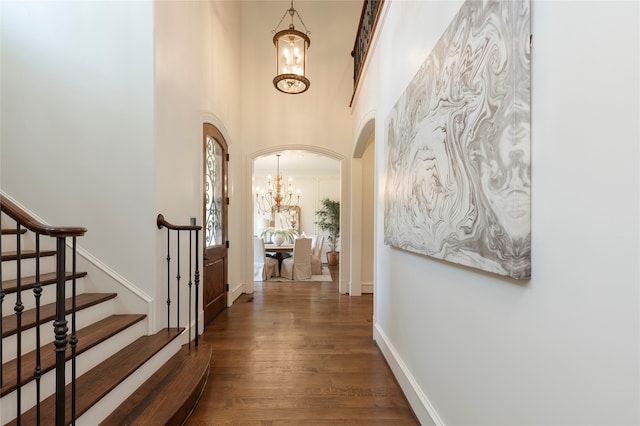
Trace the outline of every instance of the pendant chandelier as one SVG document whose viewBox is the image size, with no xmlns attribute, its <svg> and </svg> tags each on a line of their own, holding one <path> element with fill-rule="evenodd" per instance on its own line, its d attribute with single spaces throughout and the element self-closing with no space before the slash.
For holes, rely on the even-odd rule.
<svg viewBox="0 0 640 426">
<path fill-rule="evenodd" d="M 310 44 L 310 39 L 307 34 L 310 34 L 300 16 L 293 6 L 293 0 L 291 0 L 291 7 L 285 13 L 273 33 L 273 41 L 276 48 L 276 76 L 273 80 L 274 86 L 281 92 L 289 94 L 296 94 L 305 92 L 310 87 L 310 82 L 306 76 L 306 68 L 307 50 Z M 291 17 L 291 22 L 287 30 L 276 31 L 288 13 Z M 306 34 L 295 29 L 293 22 L 294 15 L 297 16 L 305 30 Z"/>
<path fill-rule="evenodd" d="M 298 190 L 294 196 L 294 190 L 291 177 L 285 185 L 279 169 L 280 154 L 277 154 L 277 170 L 275 179 L 272 184 L 270 175 L 268 178 L 268 183 L 266 191 L 256 188 L 256 203 L 259 213 L 271 214 L 272 213 L 278 213 L 291 210 L 293 207 L 297 207 L 300 199 L 300 190 Z"/>
</svg>

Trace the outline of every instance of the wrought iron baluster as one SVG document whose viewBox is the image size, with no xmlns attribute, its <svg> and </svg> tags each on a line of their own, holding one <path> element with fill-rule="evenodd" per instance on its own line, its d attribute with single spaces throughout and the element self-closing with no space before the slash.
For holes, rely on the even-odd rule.
<svg viewBox="0 0 640 426">
<path fill-rule="evenodd" d="M 199 328 L 198 324 L 199 312 L 199 283 L 200 279 L 199 274 L 199 255 L 200 257 L 199 248 L 199 231 L 200 230 L 196 229 L 195 248 L 195 345 L 198 346 L 199 342 Z"/>
<path fill-rule="evenodd" d="M 37 424 L 40 424 L 41 414 L 41 408 L 40 404 L 41 398 L 41 379 L 42 375 L 41 364 L 41 334 L 40 327 L 41 323 L 40 316 L 40 308 L 42 289 L 40 271 L 40 252 L 40 233 L 35 233 L 36 259 L 36 268 L 35 283 L 33 291 L 35 300 L 36 328 L 36 365 L 34 371 L 34 377 L 36 384 L 36 418 Z"/>
<path fill-rule="evenodd" d="M 56 399 L 56 412 L 55 417 L 56 425 L 65 425 L 65 354 L 67 343 L 67 331 L 68 333 L 67 321 L 65 317 L 65 252 L 66 246 L 64 237 L 57 237 L 57 245 L 56 290 L 56 315 L 54 323 L 55 343 L 54 341 L 56 360 Z"/>
<path fill-rule="evenodd" d="M 360 21 L 352 54 L 354 61 L 354 86 L 357 86 L 358 80 L 363 67 L 369 46 L 373 37 L 374 30 L 379 10 L 384 0 L 365 0 L 361 14 Z"/>
<path fill-rule="evenodd" d="M 191 332 L 192 310 L 191 302 L 192 298 L 192 284 L 193 286 L 192 279 L 192 237 L 193 231 L 189 229 L 189 266 L 188 299 L 188 335 L 189 337 L 188 342 L 188 346 L 191 350 Z"/>
<path fill-rule="evenodd" d="M 71 378 L 72 388 L 71 390 L 72 394 L 71 418 L 73 426 L 75 425 L 76 413 L 76 401 L 77 397 L 76 386 L 76 375 L 77 371 L 76 364 L 76 353 L 78 341 L 76 330 L 76 306 L 77 286 L 76 282 L 77 262 L 77 256 L 76 239 L 75 235 L 72 239 L 72 302 L 71 335 L 70 340 L 71 352 L 72 374 Z"/>
<path fill-rule="evenodd" d="M 22 388 L 21 384 L 22 380 L 21 376 L 22 364 L 22 315 L 24 308 L 22 301 L 21 289 L 22 285 L 21 268 L 22 255 L 21 248 L 21 227 L 19 223 L 17 223 L 16 230 L 16 302 L 14 308 L 16 316 L 16 390 L 17 420 L 19 426 L 21 422 L 21 412 Z"/>
<path fill-rule="evenodd" d="M 177 230 L 177 274 L 176 278 L 177 282 L 176 290 L 177 310 L 177 323 L 176 327 L 179 331 L 180 317 L 180 281 L 181 277 L 180 272 L 180 260 L 181 256 L 180 245 L 180 230 Z"/>
<path fill-rule="evenodd" d="M 180 315 L 182 292 L 181 284 L 182 276 L 181 246 L 180 231 L 189 231 L 189 248 L 188 253 L 189 257 L 188 298 L 188 340 L 189 348 L 191 348 L 191 337 L 192 319 L 195 315 L 195 345 L 197 346 L 199 342 L 198 332 L 199 330 L 199 289 L 199 231 L 202 227 L 196 226 L 194 221 L 191 225 L 185 225 L 181 226 L 172 224 L 164 220 L 164 215 L 158 214 L 156 222 L 158 229 L 167 228 L 167 290 L 167 329 L 170 330 L 171 324 L 170 320 L 171 290 L 171 231 L 177 231 L 175 254 L 177 252 L 178 259 L 175 261 L 177 270 L 176 276 L 177 286 L 176 300 L 178 305 L 176 309 L 177 314 L 176 329 L 180 331 L 180 324 L 181 320 Z M 191 305 L 194 284 L 195 286 L 195 300 L 193 306 Z M 193 252 L 193 236 L 192 231 L 195 231 L 195 254 Z M 195 256 L 195 272 L 193 272 L 193 257 Z"/>
<path fill-rule="evenodd" d="M 171 229 L 167 228 L 167 302 L 166 300 L 167 306 L 167 328 L 169 331 L 170 325 L 170 307 L 171 303 L 170 294 L 170 263 L 171 259 L 170 252 L 170 230 Z"/>
</svg>

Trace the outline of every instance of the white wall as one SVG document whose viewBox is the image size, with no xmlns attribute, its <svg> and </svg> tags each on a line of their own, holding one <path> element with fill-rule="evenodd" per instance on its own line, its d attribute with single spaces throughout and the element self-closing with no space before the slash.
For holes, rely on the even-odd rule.
<svg viewBox="0 0 640 426">
<path fill-rule="evenodd" d="M 627 425 L 640 423 L 639 406 L 640 349 L 639 262 L 640 211 L 639 140 L 640 15 L 638 2 L 580 2 L 532 1 L 532 202 L 532 280 L 520 282 L 384 246 L 382 213 L 376 217 L 376 262 L 375 335 L 423 424 L 500 425 Z M 388 2 L 378 41 L 353 109 L 357 129 L 375 109 L 376 129 L 376 211 L 383 212 L 385 153 L 384 119 L 461 4 L 453 1 L 423 1 L 419 2 Z"/>
<path fill-rule="evenodd" d="M 2 1 L 1 95 L 2 190 L 52 225 L 85 226 L 89 231 L 77 244 L 152 295 L 154 284 L 154 252 L 148 249 L 154 242 L 154 226 L 153 53 L 152 2 L 24 2 Z"/>
<path fill-rule="evenodd" d="M 375 142 L 372 140 L 364 152 L 362 158 L 362 205 L 363 213 L 361 217 L 362 240 L 360 257 L 362 262 L 361 269 L 362 293 L 369 293 L 373 292 L 373 278 L 374 267 L 373 263 L 374 255 L 374 230 L 375 226 L 374 219 L 374 200 L 375 172 L 374 168 L 375 164 Z"/>
<path fill-rule="evenodd" d="M 164 319 L 163 277 L 166 263 L 165 232 L 158 231 L 154 220 L 160 212 L 171 222 L 186 225 L 193 216 L 202 224 L 202 122 L 214 123 L 226 137 L 232 157 L 238 150 L 240 104 L 236 88 L 229 84 L 240 70 L 240 5 L 236 2 L 70 2 L 2 2 L 1 92 L 2 134 L 2 190 L 52 224 L 86 226 L 88 231 L 78 244 L 116 273 L 158 301 L 157 312 Z M 241 158 L 230 165 L 230 217 L 239 217 L 244 205 L 233 184 L 242 178 Z M 232 245 L 229 257 L 229 282 L 240 282 L 241 244 Z M 242 222 L 230 220 L 230 240 L 239 240 Z"/>
<path fill-rule="evenodd" d="M 171 223 L 188 224 L 190 217 L 196 217 L 196 224 L 203 225 L 203 198 L 203 154 L 202 127 L 204 121 L 213 124 L 220 130 L 229 146 L 230 153 L 228 194 L 230 199 L 228 238 L 231 242 L 228 254 L 228 282 L 233 289 L 241 282 L 241 245 L 236 242 L 240 240 L 241 222 L 236 220 L 243 208 L 243 198 L 238 195 L 235 183 L 241 176 L 241 160 L 238 156 L 240 101 L 237 95 L 238 88 L 228 83 L 235 80 L 240 68 L 240 8 L 237 2 L 192 2 L 162 1 L 154 3 L 155 29 L 155 131 L 157 146 L 155 161 L 157 208 Z M 166 257 L 166 233 L 157 233 L 157 254 L 159 258 Z M 165 265 L 159 264 L 158 269 L 161 275 Z"/>
</svg>

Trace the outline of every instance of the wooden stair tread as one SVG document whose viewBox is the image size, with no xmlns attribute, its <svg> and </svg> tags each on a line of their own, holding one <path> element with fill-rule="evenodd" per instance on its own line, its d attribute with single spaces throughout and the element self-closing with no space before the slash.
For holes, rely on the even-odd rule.
<svg viewBox="0 0 640 426">
<path fill-rule="evenodd" d="M 17 251 L 10 251 L 8 252 L 2 252 L 0 259 L 2 261 L 8 261 L 17 260 Z M 38 257 L 38 253 L 33 250 L 21 250 L 21 258 L 24 259 L 34 258 Z M 56 251 L 54 250 L 40 250 L 40 257 L 56 256 Z"/>
<path fill-rule="evenodd" d="M 77 311 L 82 309 L 87 308 L 116 297 L 117 293 L 83 293 L 76 296 L 76 307 Z M 16 333 L 17 329 L 17 319 L 15 314 L 10 315 L 2 318 L 2 338 Z M 42 305 L 40 311 L 40 318 L 42 324 L 55 319 L 55 303 Z M 36 322 L 36 309 L 25 310 L 22 314 L 22 329 L 24 330 L 35 326 Z M 65 299 L 65 311 L 67 314 L 71 313 L 72 303 L 70 298 Z"/>
<path fill-rule="evenodd" d="M 81 376 L 77 378 L 76 383 L 77 396 L 76 401 L 76 417 L 79 417 L 117 386 L 174 339 L 178 337 L 182 329 L 164 329 L 152 336 L 143 336 Z M 41 419 L 55 419 L 55 394 L 41 401 Z M 71 383 L 65 387 L 65 394 L 66 412 L 65 416 L 66 424 L 71 424 Z M 22 414 L 22 424 L 36 424 L 36 406 Z M 9 425 L 17 424 L 15 418 Z"/>
<path fill-rule="evenodd" d="M 31 289 L 35 286 L 36 280 L 36 275 L 26 276 L 21 278 L 21 290 L 27 290 Z M 17 292 L 17 279 L 2 281 L 2 288 L 6 294 Z M 40 282 L 42 286 L 48 285 L 56 283 L 56 273 L 40 273 Z M 73 278 L 73 273 L 69 271 L 65 275 L 65 280 L 68 281 Z M 85 272 L 76 272 L 76 278 L 82 278 L 88 274 Z"/>
<path fill-rule="evenodd" d="M 79 355 L 145 318 L 147 315 L 139 314 L 137 315 L 113 315 L 104 319 L 94 323 L 77 331 L 78 343 L 75 354 Z M 17 379 L 17 363 L 15 359 L 3 364 L 2 368 L 4 376 L 4 385 L 1 389 L 0 396 L 3 396 L 15 390 Z M 36 352 L 34 351 L 23 355 L 21 367 L 21 382 L 23 385 L 33 380 L 33 375 L 36 365 Z M 55 368 L 56 356 L 54 342 L 42 346 L 41 351 L 41 370 L 43 374 Z M 67 347 L 66 356 L 67 360 L 71 358 L 71 350 Z"/>
<path fill-rule="evenodd" d="M 211 344 L 201 344 L 196 347 L 193 343 L 190 350 L 187 344 L 166 363 L 148 380 L 140 387 L 107 418 L 100 424 L 105 426 L 112 425 L 182 425 L 197 403 L 206 383 L 209 374 L 211 354 Z"/>
</svg>

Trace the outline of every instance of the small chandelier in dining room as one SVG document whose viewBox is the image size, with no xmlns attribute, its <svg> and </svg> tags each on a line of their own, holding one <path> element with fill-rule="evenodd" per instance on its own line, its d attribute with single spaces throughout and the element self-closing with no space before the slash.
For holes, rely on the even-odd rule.
<svg viewBox="0 0 640 426">
<path fill-rule="evenodd" d="M 288 211 L 292 208 L 298 206 L 300 195 L 300 190 L 294 191 L 292 180 L 290 177 L 285 185 L 279 169 L 280 154 L 277 154 L 277 168 L 275 180 L 272 183 L 271 176 L 268 177 L 268 182 L 266 191 L 256 187 L 256 204 L 259 213 L 271 214 L 272 212 L 279 213 L 284 211 Z"/>
<path fill-rule="evenodd" d="M 276 76 L 273 80 L 273 84 L 279 91 L 289 94 L 296 94 L 305 92 L 310 87 L 310 82 L 306 75 L 306 70 L 307 50 L 310 44 L 309 32 L 296 9 L 293 7 L 293 0 L 291 0 L 291 6 L 284 14 L 274 31 L 273 41 L 276 48 L 276 63 L 277 65 Z M 288 29 L 277 31 L 288 12 L 291 18 L 291 22 Z M 293 22 L 294 15 L 297 16 L 305 30 L 306 34 L 295 29 Z"/>
</svg>

